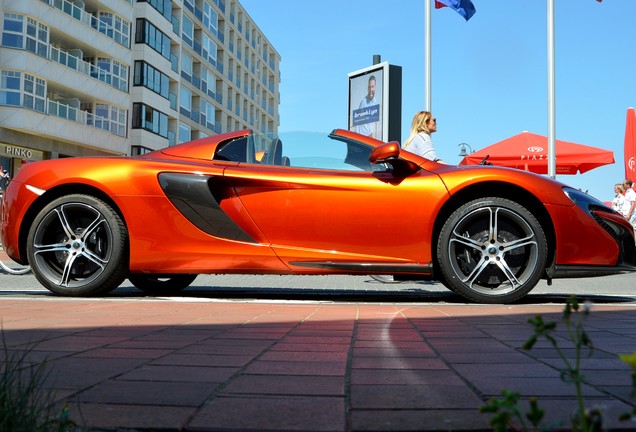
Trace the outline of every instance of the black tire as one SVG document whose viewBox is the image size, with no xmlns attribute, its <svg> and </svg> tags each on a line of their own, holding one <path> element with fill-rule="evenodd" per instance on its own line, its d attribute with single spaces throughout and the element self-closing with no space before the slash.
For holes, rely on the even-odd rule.
<svg viewBox="0 0 636 432">
<path fill-rule="evenodd" d="M 448 219 L 441 230 L 437 246 L 437 258 L 442 277 L 452 290 L 460 294 L 469 300 L 481 303 L 509 303 L 519 300 L 534 288 L 540 279 L 546 266 L 547 254 L 547 242 L 544 231 L 536 218 L 525 207 L 505 198 L 490 197 L 472 201 L 459 207 Z"/>
<path fill-rule="evenodd" d="M 175 294 L 190 286 L 197 276 L 196 274 L 181 274 L 163 275 L 141 274 L 131 274 L 127 277 L 135 287 L 145 292 L 152 294 Z"/>
<path fill-rule="evenodd" d="M 38 213 L 29 231 L 27 247 L 27 253 L 33 273 L 41 284 L 54 293 L 65 296 L 91 296 L 105 294 L 118 287 L 126 277 L 128 269 L 127 264 L 128 232 L 120 216 L 108 204 L 92 196 L 75 194 L 58 198 L 51 202 Z"/>
</svg>

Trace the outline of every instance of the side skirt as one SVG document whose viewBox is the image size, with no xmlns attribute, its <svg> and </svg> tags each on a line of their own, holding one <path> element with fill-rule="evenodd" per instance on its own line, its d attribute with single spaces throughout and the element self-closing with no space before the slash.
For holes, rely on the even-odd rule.
<svg viewBox="0 0 636 432">
<path fill-rule="evenodd" d="M 429 276 L 433 274 L 433 268 L 432 264 L 399 264 L 387 263 L 365 262 L 345 262 L 323 261 L 295 261 L 288 264 L 295 266 L 345 271 L 349 271 L 361 274 L 410 274 L 427 275 Z"/>
</svg>

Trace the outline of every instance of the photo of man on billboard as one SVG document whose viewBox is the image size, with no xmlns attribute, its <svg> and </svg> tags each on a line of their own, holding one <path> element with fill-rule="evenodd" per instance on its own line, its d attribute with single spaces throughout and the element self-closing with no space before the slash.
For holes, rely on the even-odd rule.
<svg viewBox="0 0 636 432">
<path fill-rule="evenodd" d="M 381 140 L 383 139 L 382 122 L 382 99 L 383 69 L 376 70 L 350 79 L 350 97 L 349 106 L 351 106 L 349 126 L 352 131 Z"/>
</svg>

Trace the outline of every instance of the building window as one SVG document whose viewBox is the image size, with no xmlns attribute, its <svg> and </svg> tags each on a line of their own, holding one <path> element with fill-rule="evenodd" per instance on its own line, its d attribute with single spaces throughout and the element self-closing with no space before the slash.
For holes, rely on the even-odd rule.
<svg viewBox="0 0 636 432">
<path fill-rule="evenodd" d="M 191 129 L 189 126 L 182 123 L 179 123 L 179 133 L 178 140 L 179 138 L 179 143 L 182 143 L 191 141 Z"/>
<path fill-rule="evenodd" d="M 192 94 L 190 90 L 182 86 L 180 90 L 180 102 L 181 112 L 187 115 L 189 115 L 192 109 Z"/>
<path fill-rule="evenodd" d="M 192 47 L 194 47 L 194 25 L 193 21 L 189 19 L 186 15 L 183 15 L 182 24 L 182 40 Z"/>
<path fill-rule="evenodd" d="M 46 25 L 39 23 L 31 18 L 27 17 L 26 49 L 44 58 L 48 58 L 48 28 Z"/>
<path fill-rule="evenodd" d="M 168 138 L 168 116 L 162 112 L 148 105 L 141 103 L 133 103 L 133 108 L 132 129 L 143 129 L 156 134 L 165 138 Z"/>
<path fill-rule="evenodd" d="M 138 145 L 132 145 L 131 148 L 131 156 L 137 156 L 149 153 L 155 150 L 153 150 L 153 149 L 146 147 Z M 142 0 L 137 0 L 140 1 Z"/>
<path fill-rule="evenodd" d="M 27 16 L 26 29 L 24 23 L 24 16 L 15 14 L 4 13 L 4 27 L 2 37 L 2 45 L 8 47 L 28 50 L 41 57 L 48 58 L 48 41 L 49 35 L 48 26 L 38 22 Z"/>
<path fill-rule="evenodd" d="M 135 61 L 134 84 L 136 86 L 143 86 L 151 90 L 169 100 L 169 77 L 147 63 L 142 61 Z"/>
<path fill-rule="evenodd" d="M 15 71 L 2 70 L 0 77 L 0 105 L 6 105 L 19 106 L 40 112 L 46 112 L 46 83 L 44 80 L 31 75 Z"/>
<path fill-rule="evenodd" d="M 2 46 L 23 49 L 24 47 L 23 29 L 24 23 L 23 24 L 24 17 L 21 15 L 6 13 L 4 15 L 4 25 L 2 37 Z"/>
<path fill-rule="evenodd" d="M 116 135 L 121 136 L 126 136 L 126 110 L 115 106 L 110 106 L 109 109 L 110 132 Z"/>
<path fill-rule="evenodd" d="M 201 119 L 201 123 L 205 126 L 210 129 L 215 130 L 215 123 L 216 111 L 215 106 L 203 99 L 201 99 L 201 112 L 202 114 Z"/>
<path fill-rule="evenodd" d="M 203 58 L 210 62 L 212 65 L 216 66 L 217 58 L 217 45 L 213 42 L 211 38 L 210 39 L 206 34 L 202 35 L 203 49 L 202 54 Z"/>
<path fill-rule="evenodd" d="M 206 1 L 204 1 L 203 23 L 208 30 L 212 32 L 216 36 L 218 36 L 218 15 L 212 6 Z"/>
<path fill-rule="evenodd" d="M 2 70 L 2 73 L 0 77 L 0 105 L 6 105 L 21 106 L 21 72 Z"/>
<path fill-rule="evenodd" d="M 118 89 L 126 92 L 128 88 L 128 66 L 125 65 L 113 59 L 100 57 L 97 61 L 98 70 L 97 71 L 99 74 L 98 79 L 109 84 Z"/>
<path fill-rule="evenodd" d="M 137 19 L 136 26 L 137 24 L 137 30 L 135 36 L 135 43 L 142 43 L 146 44 L 158 52 L 164 57 L 169 60 L 171 59 L 170 48 L 171 43 L 169 37 L 159 30 L 151 23 L 144 19 Z"/>
<path fill-rule="evenodd" d="M 172 17 L 172 0 L 137 0 L 138 3 L 148 3 L 162 15 L 170 22 Z"/>
<path fill-rule="evenodd" d="M 23 106 L 30 109 L 41 112 L 45 112 L 45 90 L 46 86 L 44 80 L 27 74 L 25 74 L 24 87 L 24 99 Z"/>
<path fill-rule="evenodd" d="M 181 60 L 181 75 L 190 82 L 192 82 L 193 70 L 193 61 L 192 57 L 188 54 L 182 51 Z"/>
<path fill-rule="evenodd" d="M 111 38 L 121 45 L 127 47 L 130 45 L 130 23 L 125 20 L 120 16 L 105 12 L 99 12 L 99 24 L 98 31 L 103 34 Z"/>
</svg>

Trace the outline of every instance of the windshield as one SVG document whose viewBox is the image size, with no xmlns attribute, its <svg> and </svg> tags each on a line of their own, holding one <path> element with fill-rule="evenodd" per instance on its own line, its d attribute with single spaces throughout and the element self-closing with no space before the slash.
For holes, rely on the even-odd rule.
<svg viewBox="0 0 636 432">
<path fill-rule="evenodd" d="M 262 164 L 295 167 L 335 170 L 358 171 L 381 171 L 387 169 L 382 165 L 373 165 L 369 163 L 369 155 L 372 149 L 369 145 L 345 138 L 324 133 L 312 132 L 281 132 L 276 136 L 260 134 L 255 134 L 243 139 L 252 140 L 255 153 L 255 161 Z M 246 148 L 250 148 L 250 142 L 245 142 Z"/>
</svg>

